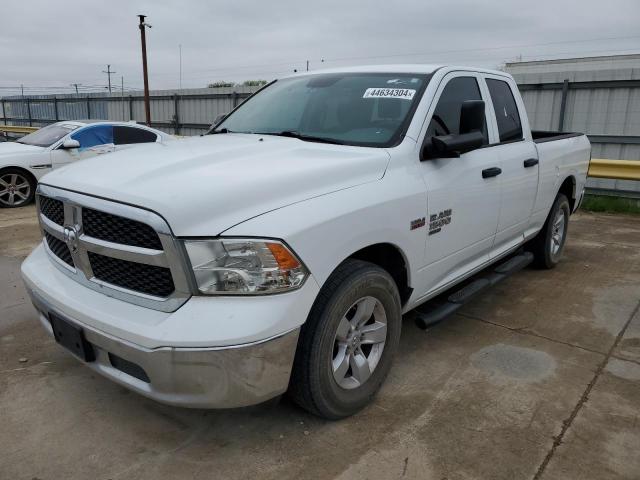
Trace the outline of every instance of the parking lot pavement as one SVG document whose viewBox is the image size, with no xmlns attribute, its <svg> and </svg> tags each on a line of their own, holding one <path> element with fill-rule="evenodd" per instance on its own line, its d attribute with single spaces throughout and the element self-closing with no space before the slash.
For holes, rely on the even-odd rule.
<svg viewBox="0 0 640 480">
<path fill-rule="evenodd" d="M 187 410 L 164 406 L 138 396 L 94 374 L 57 346 L 39 325 L 19 279 L 19 262 L 39 236 L 32 208 L 18 212 L 0 211 L 0 313 L 0 479 L 49 479 L 298 478 L 541 479 L 640 478 L 640 217 L 581 213 L 573 217 L 564 261 L 553 271 L 526 270 L 507 280 L 448 320 L 424 332 L 416 328 L 408 314 L 396 363 L 374 404 L 356 416 L 339 422 L 328 422 L 309 416 L 286 400 L 234 411 Z"/>
</svg>

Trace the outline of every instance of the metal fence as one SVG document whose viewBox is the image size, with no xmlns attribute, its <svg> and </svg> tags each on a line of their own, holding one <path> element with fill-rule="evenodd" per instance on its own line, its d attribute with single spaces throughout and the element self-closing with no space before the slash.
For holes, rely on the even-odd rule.
<svg viewBox="0 0 640 480">
<path fill-rule="evenodd" d="M 562 81 L 564 74 L 550 75 L 514 74 L 523 97 L 532 128 L 542 130 L 578 131 L 587 133 L 593 146 L 593 158 L 631 160 L 640 160 L 640 77 L 639 72 L 633 71 L 626 79 L 611 80 L 612 75 L 620 77 L 620 73 L 599 75 L 601 79 L 587 79 L 588 72 L 575 72 Z M 116 95 L 90 94 L 80 97 L 73 95 L 15 97 L 2 97 L 0 123 L 7 125 L 43 126 L 60 120 L 83 119 L 101 119 L 144 122 L 144 99 L 140 92 L 132 95 Z M 151 92 L 151 125 L 166 132 L 181 135 L 197 135 L 203 133 L 218 115 L 228 112 L 247 98 L 260 87 L 237 87 L 158 91 Z M 588 187 L 600 193 L 640 197 L 640 182 L 627 180 L 589 179 Z"/>
<path fill-rule="evenodd" d="M 513 75 L 520 88 L 532 129 L 571 131 L 586 133 L 592 142 L 592 158 L 631 161 L 640 160 L 640 79 L 639 56 L 610 57 L 507 64 L 506 70 Z M 640 198 L 640 182 L 631 180 L 591 178 L 586 185 L 592 193 Z"/>
<path fill-rule="evenodd" d="M 62 120 L 85 119 L 97 119 L 144 122 L 144 98 L 141 94 L 129 95 L 112 95 L 91 94 L 83 96 L 65 95 L 51 96 L 7 97 L 0 99 L 2 115 L 0 121 L 5 125 L 23 125 L 39 127 Z M 259 88 L 238 86 L 212 89 L 201 89 L 152 92 L 150 97 L 151 117 L 151 126 L 167 132 L 179 135 L 196 135 L 204 132 L 212 123 L 217 116 L 230 111 Z"/>
</svg>

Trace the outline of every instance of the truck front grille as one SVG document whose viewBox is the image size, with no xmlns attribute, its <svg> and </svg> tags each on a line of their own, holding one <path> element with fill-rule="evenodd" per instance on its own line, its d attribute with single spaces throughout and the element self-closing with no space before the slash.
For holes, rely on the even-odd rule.
<svg viewBox="0 0 640 480">
<path fill-rule="evenodd" d="M 51 187 L 40 184 L 38 188 L 37 202 L 41 229 L 50 254 L 73 268 L 69 269 L 59 263 L 54 262 L 59 269 L 83 285 L 116 298 L 147 307 L 167 312 L 175 311 L 190 297 L 191 291 L 181 247 L 162 217 L 150 211 Z"/>
<path fill-rule="evenodd" d="M 162 250 L 162 246 L 158 236 L 154 229 L 148 225 L 134 220 L 87 208 L 83 208 L 82 213 L 82 220 L 84 233 L 92 237 L 112 242 L 151 249 Z"/>
<path fill-rule="evenodd" d="M 74 263 L 69 249 L 66 244 L 49 233 L 45 231 L 45 238 L 48 246 L 52 253 L 67 264 L 72 267 L 74 267 Z"/>
<path fill-rule="evenodd" d="M 160 297 L 168 297 L 175 289 L 170 270 L 166 268 L 148 265 L 117 259 L 90 252 L 87 252 L 93 272 L 95 278 L 113 285 L 130 290 L 141 292 L 150 295 Z"/>
<path fill-rule="evenodd" d="M 40 197 L 40 207 L 42 214 L 50 220 L 58 225 L 63 225 L 64 221 L 64 209 L 62 201 L 47 197 Z"/>
</svg>

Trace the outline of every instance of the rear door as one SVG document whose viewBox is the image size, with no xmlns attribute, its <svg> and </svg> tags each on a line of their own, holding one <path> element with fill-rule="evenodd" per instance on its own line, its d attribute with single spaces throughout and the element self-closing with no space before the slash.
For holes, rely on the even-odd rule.
<svg viewBox="0 0 640 480">
<path fill-rule="evenodd" d="M 487 261 L 495 237 L 500 207 L 500 175 L 490 176 L 482 172 L 500 168 L 500 160 L 492 148 L 480 148 L 463 154 L 458 158 L 433 158 L 419 162 L 427 190 L 428 204 L 426 250 L 426 266 L 423 280 L 428 289 L 427 294 L 440 288 Z M 463 101 L 487 100 L 486 90 L 483 94 L 481 75 L 471 72 L 453 72 L 444 77 L 438 88 L 428 115 L 424 133 L 418 145 L 422 145 L 435 136 L 460 133 L 460 117 Z M 485 129 L 485 141 L 488 145 L 489 132 Z M 488 129 L 492 128 L 484 119 Z"/>
<path fill-rule="evenodd" d="M 506 77 L 486 74 L 485 78 L 490 100 L 487 104 L 489 119 L 494 125 L 495 137 L 490 148 L 500 160 L 502 170 L 501 183 L 500 212 L 495 240 L 490 257 L 496 257 L 524 241 L 524 232 L 531 216 L 538 186 L 538 154 L 530 135 L 523 105 L 514 82 Z"/>
</svg>

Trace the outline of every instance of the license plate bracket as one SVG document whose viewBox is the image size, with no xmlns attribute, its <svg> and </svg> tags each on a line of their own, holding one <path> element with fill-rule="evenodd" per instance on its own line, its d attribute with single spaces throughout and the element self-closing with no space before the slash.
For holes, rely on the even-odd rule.
<svg viewBox="0 0 640 480">
<path fill-rule="evenodd" d="M 95 353 L 91 344 L 85 339 L 82 328 L 67 320 L 55 314 L 50 313 L 49 318 L 53 331 L 55 339 L 58 343 L 85 362 L 90 362 L 95 360 Z"/>
</svg>

